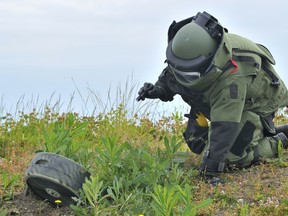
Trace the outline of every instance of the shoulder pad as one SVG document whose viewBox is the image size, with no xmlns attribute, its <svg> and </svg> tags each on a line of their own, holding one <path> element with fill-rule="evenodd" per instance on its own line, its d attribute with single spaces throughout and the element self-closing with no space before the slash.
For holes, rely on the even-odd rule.
<svg viewBox="0 0 288 216">
<path fill-rule="evenodd" d="M 275 61 L 272 55 L 268 49 L 264 46 L 260 44 L 255 43 L 252 41 L 248 39 L 238 35 L 234 34 L 229 34 L 229 33 L 227 34 L 230 40 L 232 47 L 232 49 L 236 51 L 238 50 L 241 52 L 251 52 L 256 54 L 270 62 L 270 63 L 274 65 L 275 63 Z"/>
<path fill-rule="evenodd" d="M 276 63 L 276 62 L 269 50 L 263 45 L 259 44 L 256 45 L 261 49 L 264 54 L 264 56 L 271 64 L 275 65 Z"/>
</svg>

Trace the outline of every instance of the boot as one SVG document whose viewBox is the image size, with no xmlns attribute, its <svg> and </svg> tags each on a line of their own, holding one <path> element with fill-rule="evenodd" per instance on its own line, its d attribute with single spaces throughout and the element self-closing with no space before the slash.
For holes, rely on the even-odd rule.
<svg viewBox="0 0 288 216">
<path fill-rule="evenodd" d="M 276 126 L 275 127 L 276 134 L 281 133 L 281 132 L 285 134 L 287 138 L 288 136 L 288 123 L 282 125 Z"/>
<path fill-rule="evenodd" d="M 282 144 L 283 144 L 283 148 L 285 149 L 288 148 L 288 139 L 286 135 L 282 132 L 278 133 L 275 137 L 277 138 L 275 139 L 281 140 Z"/>
</svg>

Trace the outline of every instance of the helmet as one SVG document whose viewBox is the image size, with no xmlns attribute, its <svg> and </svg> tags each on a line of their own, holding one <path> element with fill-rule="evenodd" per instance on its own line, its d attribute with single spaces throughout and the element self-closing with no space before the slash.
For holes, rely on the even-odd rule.
<svg viewBox="0 0 288 216">
<path fill-rule="evenodd" d="M 193 22 L 190 23 L 184 26 L 178 31 L 173 40 L 171 46 L 172 52 L 178 57 L 184 59 L 193 59 L 199 56 L 199 55 L 207 57 L 208 56 L 214 53 L 217 47 L 217 43 L 216 40 L 211 37 L 202 27 L 197 24 Z"/>
<path fill-rule="evenodd" d="M 198 78 L 205 73 L 210 64 L 219 44 L 223 32 L 222 27 L 215 18 L 208 14 L 209 13 L 203 12 L 205 13 L 198 13 L 191 22 L 185 25 L 178 31 L 174 37 L 169 43 L 166 52 L 167 62 L 171 68 L 173 72 L 181 75 L 186 77 L 185 80 L 189 77 L 193 79 Z"/>
</svg>

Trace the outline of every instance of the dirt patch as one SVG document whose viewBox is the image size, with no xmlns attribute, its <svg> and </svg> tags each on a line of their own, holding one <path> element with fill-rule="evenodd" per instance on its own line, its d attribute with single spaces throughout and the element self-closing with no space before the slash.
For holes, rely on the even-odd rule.
<svg viewBox="0 0 288 216">
<path fill-rule="evenodd" d="M 14 195 L 13 199 L 4 202 L 4 209 L 6 209 L 8 214 L 6 215 L 11 215 L 32 216 L 42 216 L 40 215 L 47 216 L 69 216 L 74 215 L 73 210 L 68 207 L 62 207 L 52 206 L 49 202 L 45 201 L 35 194 L 30 191 L 28 194 L 25 190 L 25 192 Z"/>
</svg>

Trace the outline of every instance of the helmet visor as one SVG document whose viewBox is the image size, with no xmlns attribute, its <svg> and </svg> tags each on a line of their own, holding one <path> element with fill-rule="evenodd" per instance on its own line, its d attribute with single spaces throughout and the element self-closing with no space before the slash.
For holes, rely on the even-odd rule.
<svg viewBox="0 0 288 216">
<path fill-rule="evenodd" d="M 201 77 L 201 73 L 200 72 L 192 71 L 182 71 L 173 67 L 170 64 L 169 67 L 173 73 L 177 81 L 181 83 L 190 83 L 194 81 L 195 80 L 199 79 Z"/>
</svg>

